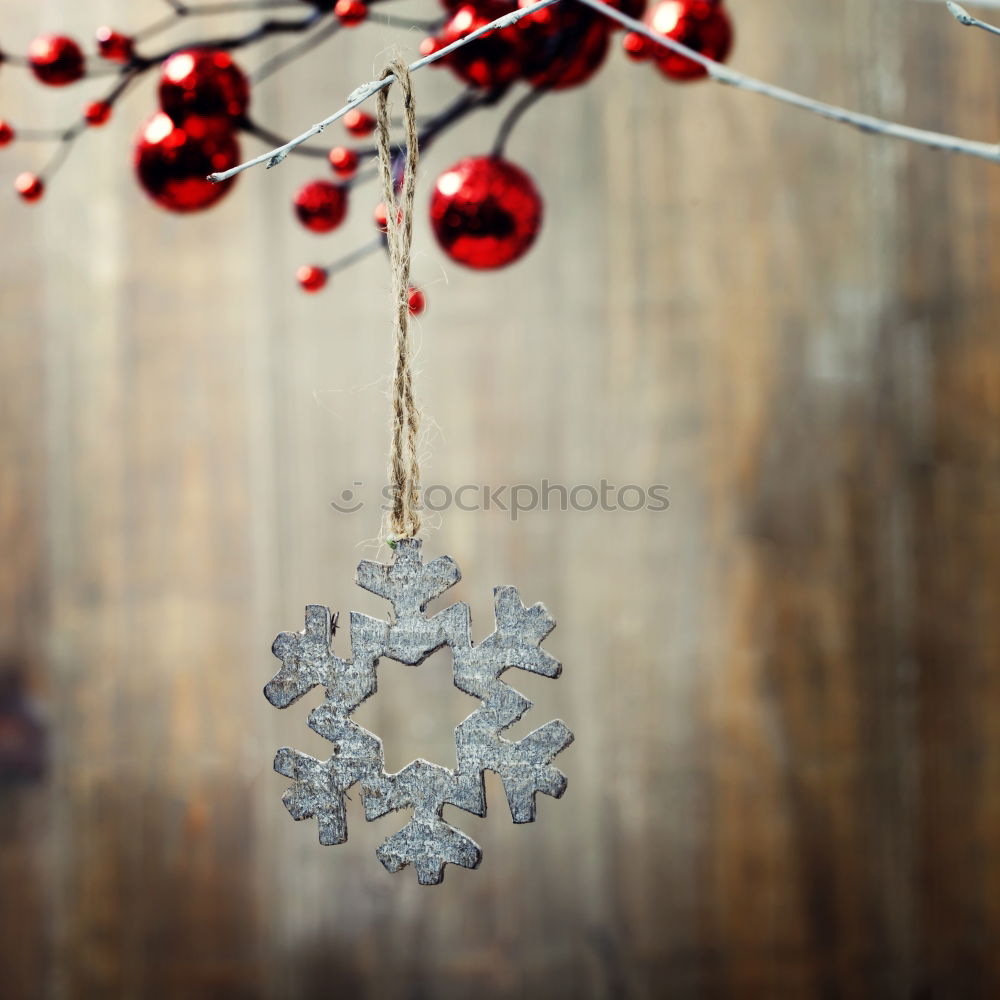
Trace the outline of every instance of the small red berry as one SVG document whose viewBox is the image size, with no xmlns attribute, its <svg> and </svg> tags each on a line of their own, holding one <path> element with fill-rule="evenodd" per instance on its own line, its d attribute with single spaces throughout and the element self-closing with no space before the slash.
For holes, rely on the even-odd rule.
<svg viewBox="0 0 1000 1000">
<path fill-rule="evenodd" d="M 19 174 L 15 181 L 15 189 L 22 199 L 27 202 L 33 202 L 39 200 L 42 196 L 44 192 L 44 182 L 36 175 L 29 172 Z"/>
<path fill-rule="evenodd" d="M 383 233 L 387 232 L 387 216 L 386 207 L 384 202 L 379 202 L 375 208 L 373 214 L 373 218 L 378 229 Z M 397 224 L 402 223 L 402 209 L 397 209 Z"/>
<path fill-rule="evenodd" d="M 314 293 L 322 289 L 325 285 L 327 281 L 327 273 L 325 269 L 321 267 L 309 265 L 303 265 L 296 270 L 296 279 L 305 292 Z"/>
<path fill-rule="evenodd" d="M 650 59 L 653 54 L 654 43 L 642 35 L 636 32 L 627 32 L 622 39 L 622 47 L 629 58 L 636 61 L 642 61 Z"/>
<path fill-rule="evenodd" d="M 368 13 L 368 5 L 361 0 L 337 0 L 334 9 L 334 14 L 345 27 L 355 26 L 366 20 Z"/>
<path fill-rule="evenodd" d="M 420 289 L 415 286 L 410 286 L 408 297 L 408 306 L 410 315 L 415 316 L 420 315 L 424 310 L 426 306 L 426 299 L 424 294 Z"/>
<path fill-rule="evenodd" d="M 9 144 L 15 139 L 15 131 L 11 125 L 6 121 L 0 120 L 0 148 Z"/>
<path fill-rule="evenodd" d="M 87 105 L 84 112 L 84 117 L 88 125 L 95 127 L 103 125 L 109 120 L 112 110 L 112 106 L 109 102 L 103 101 L 96 101 Z"/>
<path fill-rule="evenodd" d="M 376 122 L 372 116 L 356 108 L 349 111 L 344 115 L 342 120 L 345 127 L 351 134 L 358 136 L 364 136 L 369 135 L 375 130 Z"/>
<path fill-rule="evenodd" d="M 355 173 L 358 163 L 358 156 L 354 151 L 345 147 L 338 146 L 330 150 L 328 158 L 333 171 L 341 177 L 349 178 Z"/>
<path fill-rule="evenodd" d="M 313 232 L 324 233 L 331 231 L 341 224 L 346 214 L 347 206 L 347 192 L 345 188 L 324 180 L 319 180 L 304 185 L 297 193 L 294 200 L 294 209 L 301 224 Z"/>
<path fill-rule="evenodd" d="M 421 42 L 418 48 L 419 54 L 424 57 L 432 55 L 443 47 L 443 43 L 437 38 L 433 36 L 427 36 Z M 440 66 L 444 63 L 440 60 L 430 65 L 436 66 Z"/>
<path fill-rule="evenodd" d="M 132 59 L 134 42 L 132 38 L 114 30 L 107 26 L 97 28 L 96 37 L 99 54 L 103 59 L 114 62 L 127 63 Z"/>
<path fill-rule="evenodd" d="M 36 38 L 30 43 L 27 56 L 30 67 L 36 78 L 47 85 L 60 86 L 75 82 L 84 76 L 85 68 L 83 52 L 75 41 L 65 36 L 44 35 Z"/>
</svg>

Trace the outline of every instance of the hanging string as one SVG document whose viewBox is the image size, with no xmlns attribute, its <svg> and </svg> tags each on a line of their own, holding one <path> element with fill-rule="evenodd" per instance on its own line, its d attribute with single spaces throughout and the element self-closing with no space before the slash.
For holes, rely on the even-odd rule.
<svg viewBox="0 0 1000 1000">
<path fill-rule="evenodd" d="M 419 415 L 413 398 L 409 330 L 409 291 L 416 166 L 418 158 L 418 137 L 415 107 L 409 70 L 402 59 L 396 58 L 387 65 L 380 79 L 393 76 L 403 95 L 406 142 L 403 151 L 403 172 L 399 202 L 397 207 L 388 104 L 390 85 L 379 92 L 377 102 L 377 140 L 387 224 L 387 239 L 392 280 L 395 362 L 392 389 L 392 414 L 389 474 L 392 488 L 391 529 L 395 538 L 413 538 L 420 530 L 419 497 L 420 476 L 417 449 Z"/>
</svg>

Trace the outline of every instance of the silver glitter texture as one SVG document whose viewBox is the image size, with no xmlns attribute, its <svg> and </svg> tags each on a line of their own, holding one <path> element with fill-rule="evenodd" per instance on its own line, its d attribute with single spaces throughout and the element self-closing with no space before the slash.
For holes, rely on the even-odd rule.
<svg viewBox="0 0 1000 1000">
<path fill-rule="evenodd" d="M 342 660 L 331 651 L 331 612 L 324 606 L 306 607 L 304 632 L 279 634 L 272 649 L 283 665 L 264 691 L 273 706 L 284 709 L 317 685 L 325 688 L 325 702 L 309 714 L 308 725 L 332 744 L 332 754 L 325 762 L 290 748 L 277 751 L 274 769 L 294 782 L 282 798 L 293 819 L 317 818 L 322 845 L 340 844 L 347 840 L 344 796 L 357 783 L 369 822 L 395 810 L 412 809 L 412 819 L 378 848 L 377 857 L 391 873 L 412 862 L 422 885 L 441 883 L 446 863 L 477 869 L 482 851 L 472 839 L 442 819 L 443 806 L 450 804 L 482 817 L 486 814 L 484 771 L 490 769 L 500 775 L 515 824 L 534 821 L 537 792 L 561 798 L 567 779 L 550 761 L 574 740 L 565 723 L 555 719 L 514 743 L 500 734 L 529 711 L 531 702 L 499 678 L 511 666 L 555 679 L 562 665 L 539 646 L 556 624 L 541 603 L 525 609 L 515 587 L 495 587 L 496 630 L 481 643 L 472 645 L 470 606 L 460 602 L 427 619 L 426 605 L 460 580 L 458 565 L 447 555 L 423 564 L 420 539 L 397 541 L 392 563 L 360 562 L 356 584 L 392 603 L 392 622 L 353 612 L 350 616 L 351 660 Z M 393 775 L 385 772 L 382 741 L 349 718 L 377 688 L 376 667 L 381 656 L 416 666 L 445 645 L 452 650 L 454 685 L 482 702 L 456 729 L 456 770 L 417 759 Z"/>
</svg>

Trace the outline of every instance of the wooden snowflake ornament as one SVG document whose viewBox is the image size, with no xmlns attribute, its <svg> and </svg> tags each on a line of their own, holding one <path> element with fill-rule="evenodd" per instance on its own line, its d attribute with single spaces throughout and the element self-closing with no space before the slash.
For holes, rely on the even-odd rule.
<svg viewBox="0 0 1000 1000">
<path fill-rule="evenodd" d="M 394 614 L 389 622 L 352 611 L 350 618 L 351 660 L 342 660 L 331 651 L 332 618 L 328 607 L 308 606 L 304 632 L 279 634 L 272 649 L 283 665 L 264 691 L 273 706 L 284 709 L 317 685 L 325 688 L 325 702 L 309 715 L 308 726 L 332 743 L 332 754 L 325 762 L 287 747 L 277 751 L 275 770 L 294 781 L 282 799 L 294 819 L 317 818 L 321 844 L 336 845 L 347 840 L 344 795 L 357 783 L 369 822 L 395 810 L 413 808 L 412 819 L 378 848 L 377 857 L 391 873 L 412 862 L 422 885 L 441 883 L 446 863 L 477 869 L 482 853 L 476 842 L 442 819 L 443 806 L 451 804 L 479 816 L 486 816 L 484 770 L 494 770 L 501 778 L 515 824 L 534 821 L 537 792 L 560 798 L 567 778 L 550 763 L 575 737 L 561 720 L 553 720 L 516 742 L 500 735 L 531 709 L 531 702 L 499 678 L 512 666 L 555 679 L 562 665 L 539 646 L 556 624 L 541 603 L 525 609 L 515 587 L 495 587 L 496 630 L 477 646 L 471 642 L 471 613 L 467 603 L 454 604 L 428 619 L 426 605 L 457 582 L 462 574 L 447 555 L 424 565 L 418 538 L 398 541 L 392 563 L 360 562 L 356 584 L 390 602 Z M 377 689 L 377 662 L 383 656 L 415 667 L 444 645 L 452 649 L 454 686 L 482 702 L 456 729 L 456 769 L 416 759 L 394 775 L 385 771 L 382 741 L 349 718 Z"/>
</svg>

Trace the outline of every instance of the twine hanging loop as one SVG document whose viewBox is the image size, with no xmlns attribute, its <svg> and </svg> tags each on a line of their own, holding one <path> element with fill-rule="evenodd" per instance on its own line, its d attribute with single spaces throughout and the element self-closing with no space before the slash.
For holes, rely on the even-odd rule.
<svg viewBox="0 0 1000 1000">
<path fill-rule="evenodd" d="M 409 325 L 409 299 L 411 252 L 418 139 L 415 106 L 409 69 L 402 59 L 396 58 L 387 65 L 381 77 L 395 76 L 394 83 L 380 91 L 377 98 L 377 141 L 386 215 L 387 239 L 392 283 L 395 360 L 392 387 L 391 447 L 389 462 L 389 474 L 392 491 L 390 525 L 394 538 L 414 538 L 420 531 L 419 494 L 420 478 L 417 445 L 420 417 L 413 398 Z M 404 166 L 397 200 L 388 106 L 389 94 L 393 86 L 398 86 L 403 96 L 404 110 L 405 145 L 398 152 Z"/>
</svg>

